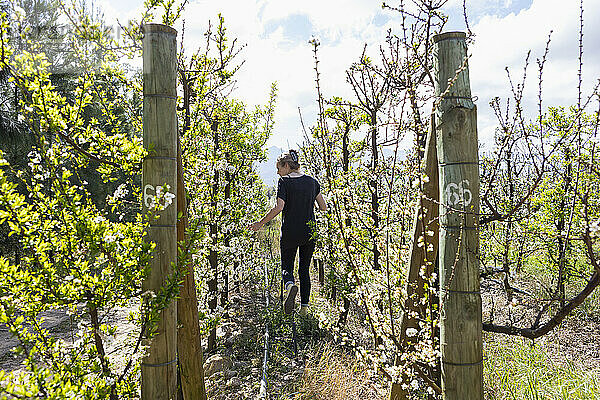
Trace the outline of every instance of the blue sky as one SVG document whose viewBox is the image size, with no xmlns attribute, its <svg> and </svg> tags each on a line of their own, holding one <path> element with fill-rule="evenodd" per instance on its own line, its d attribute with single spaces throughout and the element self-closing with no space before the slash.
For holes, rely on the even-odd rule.
<svg viewBox="0 0 600 400">
<path fill-rule="evenodd" d="M 381 9 L 381 0 L 307 0 L 301 1 L 279 0 L 191 0 L 186 9 L 186 48 L 191 49 L 200 44 L 209 19 L 215 20 L 220 11 L 224 17 L 230 34 L 247 45 L 242 56 L 246 61 L 238 77 L 239 84 L 235 95 L 250 105 L 266 103 L 271 82 L 278 81 L 279 91 L 275 131 L 268 144 L 286 148 L 302 142 L 302 132 L 298 114 L 299 106 L 307 125 L 314 124 L 316 113 L 312 49 L 308 42 L 312 35 L 320 40 L 320 67 L 323 95 L 328 98 L 337 95 L 351 99 L 351 89 L 345 81 L 345 71 L 360 54 L 365 43 L 373 50 L 383 41 L 387 28 L 399 29 L 399 20 L 397 14 Z M 579 2 L 574 0 L 466 0 L 470 27 L 475 35 L 475 42 L 470 48 L 470 71 L 472 92 L 478 99 L 478 127 L 481 142 L 490 144 L 495 126 L 495 119 L 488 103 L 495 96 L 505 97 L 510 94 L 505 67 L 509 67 L 514 76 L 521 76 L 527 50 L 532 50 L 528 75 L 525 106 L 535 110 L 537 102 L 536 59 L 542 56 L 549 32 L 553 30 L 552 43 L 544 79 L 544 105 L 567 105 L 576 103 L 577 71 L 577 50 L 579 22 Z M 584 33 L 584 87 L 588 92 L 597 80 L 600 69 L 600 41 L 592 39 L 600 37 L 600 24 L 591 25 L 600 19 L 600 0 L 587 0 L 584 5 L 585 28 Z M 139 15 L 142 2 L 127 0 L 99 0 L 108 20 L 117 18 L 123 23 Z M 443 10 L 450 16 L 446 30 L 465 30 L 462 0 L 449 0 Z"/>
</svg>

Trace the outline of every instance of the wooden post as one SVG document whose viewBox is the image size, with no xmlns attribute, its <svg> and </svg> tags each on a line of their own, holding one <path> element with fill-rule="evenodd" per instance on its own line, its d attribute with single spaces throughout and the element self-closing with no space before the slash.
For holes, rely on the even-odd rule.
<svg viewBox="0 0 600 400">
<path fill-rule="evenodd" d="M 342 138 L 342 168 L 346 179 L 348 178 L 350 161 L 349 143 L 350 139 L 350 132 L 352 117 L 352 107 L 349 107 L 348 112 L 348 121 L 344 127 L 344 134 Z M 343 308 L 339 315 L 338 322 L 338 326 L 344 326 L 346 323 L 350 305 L 350 301 L 344 292 L 342 295 L 343 303 Z M 345 220 L 345 227 L 352 227 L 352 221 L 349 213 L 348 213 Z M 343 201 L 345 210 L 348 210 L 348 197 L 344 195 Z"/>
<path fill-rule="evenodd" d="M 223 289 L 221 293 L 221 306 L 226 307 L 229 300 L 229 275 L 227 266 L 224 266 L 223 271 Z M 231 189 L 233 177 L 227 169 L 225 172 L 225 180 L 226 184 L 224 190 L 224 199 L 226 203 L 227 203 L 231 196 Z M 224 245 L 226 248 L 230 246 L 231 233 L 227 232 L 224 238 Z M 229 164 L 230 158 L 230 154 L 228 151 L 225 156 L 226 156 L 226 160 Z"/>
<path fill-rule="evenodd" d="M 423 183 L 423 191 L 417 205 L 413 222 L 413 238 L 410 245 L 406 292 L 406 297 L 404 301 L 404 312 L 401 319 L 399 336 L 398 341 L 400 345 L 399 351 L 410 351 L 415 343 L 411 343 L 406 331 L 410 328 L 419 329 L 418 320 L 426 320 L 426 306 L 420 302 L 425 295 L 426 288 L 435 266 L 435 259 L 437 254 L 439 229 L 438 219 L 439 209 L 437 201 L 439 197 L 438 166 L 434 122 L 434 118 L 432 114 L 430 127 L 426 143 L 426 151 L 424 159 L 424 171 L 429 180 Z M 389 400 L 407 400 L 409 395 L 408 389 L 402 389 L 410 384 L 408 375 L 403 373 L 401 382 L 392 383 Z M 396 366 L 401 364 L 401 358 L 398 354 L 395 361 Z"/>
<path fill-rule="evenodd" d="M 371 135 L 371 150 L 372 154 L 371 163 L 371 169 L 372 177 L 369 183 L 371 187 L 371 215 L 373 223 L 373 270 L 381 270 L 379 262 L 380 251 L 377 244 L 377 236 L 379 229 L 379 224 L 380 220 L 379 213 L 379 206 L 378 183 L 377 177 L 378 173 L 377 169 L 379 165 L 378 160 L 377 135 L 378 134 L 377 123 L 377 111 L 372 111 L 369 116 L 369 120 Z"/>
<path fill-rule="evenodd" d="M 465 36 L 463 32 L 449 32 L 434 36 L 435 93 L 439 103 L 435 110 L 435 116 L 441 199 L 440 204 L 440 247 L 439 251 L 440 301 L 440 341 L 442 364 L 442 388 L 444 400 L 483 400 L 482 316 L 479 277 L 479 175 L 476 109 L 471 96 Z M 449 89 L 449 81 L 454 82 Z"/>
<path fill-rule="evenodd" d="M 323 285 L 324 283 L 324 263 L 322 259 L 319 259 L 318 266 L 318 279 L 320 284 Z"/>
<path fill-rule="evenodd" d="M 194 273 L 194 269 L 190 259 L 186 257 L 182 271 L 184 275 L 177 307 L 179 327 L 178 331 L 177 344 L 179 363 L 180 382 L 184 400 L 207 400 L 204 378 L 202 349 L 198 313 L 198 305 Z M 177 222 L 177 240 L 179 244 L 180 251 L 186 252 L 188 221 L 187 204 L 180 144 L 178 139 L 177 172 L 177 208 L 182 216 Z"/>
<path fill-rule="evenodd" d="M 176 30 L 168 26 L 157 24 L 148 24 L 143 26 L 143 103 L 143 144 L 148 153 L 143 162 L 142 184 L 143 192 L 143 208 L 146 212 L 157 198 L 161 203 L 157 188 L 164 187 L 171 193 L 176 193 L 177 150 L 176 85 L 177 62 L 176 47 Z M 161 312 L 155 335 L 149 340 L 147 353 L 141 364 L 141 395 L 143 400 L 175 399 L 177 387 L 176 368 L 177 333 L 176 300 L 170 305 Z M 147 234 L 147 239 L 157 244 L 150 267 L 150 273 L 143 283 L 143 291 L 152 291 L 156 293 L 165 283 L 166 278 L 174 272 L 172 266 L 177 260 L 177 247 L 176 230 L 177 208 L 174 202 L 163 210 L 156 213 L 157 218 L 151 218 Z"/>
<path fill-rule="evenodd" d="M 350 303 L 350 301 L 346 295 L 342 295 L 343 303 L 343 308 L 341 312 L 340 313 L 338 320 L 338 325 L 343 327 L 346 323 L 349 311 Z"/>
<path fill-rule="evenodd" d="M 209 227 L 213 245 L 209 252 L 209 262 L 212 273 L 211 279 L 207 282 L 208 286 L 208 302 L 209 308 L 213 313 L 216 309 L 218 304 L 218 254 L 216 249 L 218 229 L 217 222 L 217 199 L 219 187 L 219 170 L 214 170 L 214 178 L 211 195 L 211 211 L 213 220 Z M 219 149 L 219 141 L 218 128 L 219 122 L 216 115 L 211 125 L 211 129 L 213 133 L 214 145 L 214 157 L 216 157 Z M 210 352 L 216 349 L 216 326 L 211 329 L 209 333 L 207 351 Z"/>
</svg>

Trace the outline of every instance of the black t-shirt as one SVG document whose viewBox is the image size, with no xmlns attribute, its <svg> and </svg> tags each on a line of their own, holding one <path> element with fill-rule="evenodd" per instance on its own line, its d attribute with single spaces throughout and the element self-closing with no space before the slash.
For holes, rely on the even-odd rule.
<svg viewBox="0 0 600 400">
<path fill-rule="evenodd" d="M 309 224 L 310 221 L 315 221 L 314 204 L 317 196 L 320 192 L 320 185 L 315 179 L 307 175 L 303 175 L 298 177 L 283 177 L 279 179 L 278 184 L 277 197 L 284 201 L 281 244 L 284 248 L 305 244 L 310 238 L 312 233 Z"/>
</svg>

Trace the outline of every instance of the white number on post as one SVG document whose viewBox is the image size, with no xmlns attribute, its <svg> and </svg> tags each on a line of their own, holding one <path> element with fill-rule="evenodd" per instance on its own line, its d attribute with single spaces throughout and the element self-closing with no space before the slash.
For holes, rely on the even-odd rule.
<svg viewBox="0 0 600 400">
<path fill-rule="evenodd" d="M 151 207 L 154 203 L 155 194 L 149 194 L 148 191 L 149 190 L 156 192 L 154 186 L 147 184 L 144 188 L 144 192 L 143 197 L 144 203 L 147 208 L 151 208 Z"/>
<path fill-rule="evenodd" d="M 170 188 L 170 185 L 160 186 L 155 186 L 148 184 L 144 186 L 143 199 L 144 203 L 147 208 L 152 208 L 158 205 L 158 210 L 163 210 L 170 206 L 175 198 L 175 194 L 169 192 Z"/>
<path fill-rule="evenodd" d="M 448 183 L 445 190 L 446 194 L 447 202 L 449 206 L 467 206 L 471 203 L 472 199 L 472 195 L 471 191 L 467 188 L 469 185 L 469 180 L 464 180 L 459 183 Z"/>
</svg>

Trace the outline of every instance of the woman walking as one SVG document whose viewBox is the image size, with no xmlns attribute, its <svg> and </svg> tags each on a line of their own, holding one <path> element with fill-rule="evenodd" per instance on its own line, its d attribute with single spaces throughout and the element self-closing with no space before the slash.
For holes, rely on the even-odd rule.
<svg viewBox="0 0 600 400">
<path fill-rule="evenodd" d="M 276 205 L 259 221 L 252 224 L 250 229 L 257 231 L 283 211 L 283 219 L 281 227 L 281 241 L 280 239 L 282 275 L 286 293 L 284 304 L 284 312 L 288 314 L 292 313 L 298 288 L 295 282 L 293 271 L 296 254 L 299 251 L 299 268 L 300 292 L 301 302 L 300 315 L 305 315 L 308 311 L 311 284 L 309 274 L 309 268 L 315 245 L 312 228 L 310 223 L 315 221 L 314 207 L 315 201 L 321 211 L 326 211 L 326 203 L 320 191 L 320 185 L 315 179 L 300 172 L 300 166 L 298 154 L 294 149 L 279 156 L 276 165 L 279 176 Z"/>
</svg>

